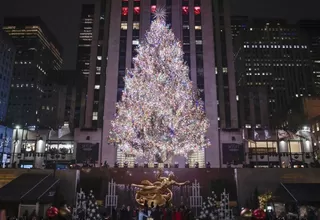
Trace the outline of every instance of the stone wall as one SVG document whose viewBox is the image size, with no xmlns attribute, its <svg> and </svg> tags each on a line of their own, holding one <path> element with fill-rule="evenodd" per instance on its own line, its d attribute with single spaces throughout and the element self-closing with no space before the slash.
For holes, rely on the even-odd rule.
<svg viewBox="0 0 320 220">
<path fill-rule="evenodd" d="M 306 169 L 276 169 L 278 168 L 271 169 L 263 168 L 247 169 L 243 168 L 241 169 L 235 169 L 235 175 L 237 187 L 238 198 L 239 206 L 245 206 L 247 202 L 253 194 L 253 193 L 256 188 L 262 193 L 268 191 L 274 192 L 281 183 L 320 183 L 320 169 L 314 169 L 310 168 Z"/>
</svg>

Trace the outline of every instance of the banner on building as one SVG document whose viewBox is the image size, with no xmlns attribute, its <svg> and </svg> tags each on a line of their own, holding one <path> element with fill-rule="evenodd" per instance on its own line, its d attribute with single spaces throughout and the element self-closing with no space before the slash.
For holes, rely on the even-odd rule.
<svg viewBox="0 0 320 220">
<path fill-rule="evenodd" d="M 267 129 L 247 129 L 247 132 L 245 132 L 247 135 L 246 139 L 254 141 L 262 141 L 271 140 L 275 140 L 277 139 L 276 135 L 277 137 L 276 131 Z"/>
<path fill-rule="evenodd" d="M 92 163 L 96 161 L 98 161 L 99 155 L 99 143 L 94 144 L 92 143 L 78 143 L 77 145 L 76 158 L 77 162 L 82 163 L 80 162 L 89 161 Z"/>
<path fill-rule="evenodd" d="M 232 163 L 236 165 L 237 164 L 241 164 L 245 161 L 244 154 L 244 148 L 243 144 L 229 143 L 224 143 L 222 144 L 222 148 L 223 164 L 225 164 Z"/>
</svg>

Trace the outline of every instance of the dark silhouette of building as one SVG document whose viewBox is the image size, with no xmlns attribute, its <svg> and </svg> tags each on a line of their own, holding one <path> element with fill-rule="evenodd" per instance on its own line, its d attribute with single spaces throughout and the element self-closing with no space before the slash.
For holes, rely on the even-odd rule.
<svg viewBox="0 0 320 220">
<path fill-rule="evenodd" d="M 61 125 L 61 121 L 64 125 L 68 124 L 71 131 L 80 126 L 80 121 L 81 105 L 83 105 L 82 101 L 82 97 L 85 86 L 85 79 L 84 75 L 79 74 L 79 72 L 75 70 L 62 70 L 58 71 L 51 71 L 48 77 L 48 82 L 52 83 L 52 85 L 58 89 L 63 92 L 64 96 L 60 103 L 61 107 L 59 114 L 60 123 Z"/>
<path fill-rule="evenodd" d="M 9 34 L 16 48 L 16 56 L 14 69 L 14 73 L 12 78 L 7 120 L 8 123 L 17 124 L 23 126 L 33 126 L 56 127 L 59 125 L 55 122 L 58 103 L 56 98 L 59 92 L 58 89 L 53 87 L 52 83 L 48 83 L 46 79 L 49 71 L 54 70 L 59 70 L 62 64 L 62 60 L 61 56 L 62 50 L 61 46 L 39 17 L 9 17 L 4 19 L 4 25 L 3 29 Z M 45 120 L 47 117 L 52 118 L 53 124 Z"/>
<path fill-rule="evenodd" d="M 300 28 L 302 32 L 304 32 L 307 38 L 308 42 L 308 46 L 310 50 L 312 63 L 313 72 L 313 76 L 315 87 L 315 93 L 320 96 L 320 20 L 302 20 L 298 23 Z"/>
<path fill-rule="evenodd" d="M 82 94 L 82 102 L 80 128 L 102 128 L 105 91 L 106 69 L 109 31 L 110 1 L 101 0 L 97 0 L 92 4 L 86 4 L 82 6 L 78 48 L 77 67 L 77 71 L 84 75 L 86 84 Z"/>
<path fill-rule="evenodd" d="M 14 67 L 15 53 L 15 47 L 11 39 L 4 31 L 0 30 L 0 121 L 2 122 L 5 120 L 8 106 L 8 102 L 10 90 L 11 80 L 13 72 Z"/>
</svg>

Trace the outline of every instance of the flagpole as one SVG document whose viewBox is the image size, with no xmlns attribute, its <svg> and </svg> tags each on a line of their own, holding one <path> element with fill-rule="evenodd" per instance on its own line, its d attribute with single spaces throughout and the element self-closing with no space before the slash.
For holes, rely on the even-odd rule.
<svg viewBox="0 0 320 220">
<path fill-rule="evenodd" d="M 277 148 L 278 156 L 279 160 L 279 164 L 280 168 L 282 168 L 282 164 L 281 157 L 280 148 L 279 144 L 280 146 L 279 135 L 278 130 L 276 130 L 276 134 Z"/>
<path fill-rule="evenodd" d="M 266 139 L 267 147 L 267 157 L 268 163 L 268 167 L 270 167 L 270 163 L 269 152 L 268 142 Z"/>
<path fill-rule="evenodd" d="M 290 137 L 290 133 L 286 131 L 288 135 L 289 139 L 288 137 L 288 145 L 289 149 L 290 157 L 291 168 L 293 168 L 293 164 L 292 155 L 291 143 L 289 142 L 291 142 Z"/>
<path fill-rule="evenodd" d="M 253 135 L 253 139 L 255 144 L 256 154 L 256 165 L 258 168 L 258 152 L 257 143 L 255 137 L 255 130 L 252 131 L 254 131 Z"/>
</svg>

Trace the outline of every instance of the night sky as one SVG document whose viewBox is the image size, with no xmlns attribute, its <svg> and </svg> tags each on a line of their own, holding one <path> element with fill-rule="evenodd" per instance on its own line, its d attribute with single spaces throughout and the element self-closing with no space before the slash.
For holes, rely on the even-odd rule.
<svg viewBox="0 0 320 220">
<path fill-rule="evenodd" d="M 80 18 L 81 4 L 93 2 L 96 0 L 0 0 L 0 20 L 2 23 L 2 17 L 7 16 L 40 16 L 57 38 L 60 43 L 64 48 L 64 52 L 63 56 L 64 60 L 64 69 L 75 69 L 77 41 Z M 320 0 L 232 0 L 231 9 L 233 15 L 241 15 L 253 17 L 271 17 L 288 19 L 291 21 L 295 21 L 301 19 L 320 19 L 320 15 L 319 11 L 320 7 Z"/>
</svg>

